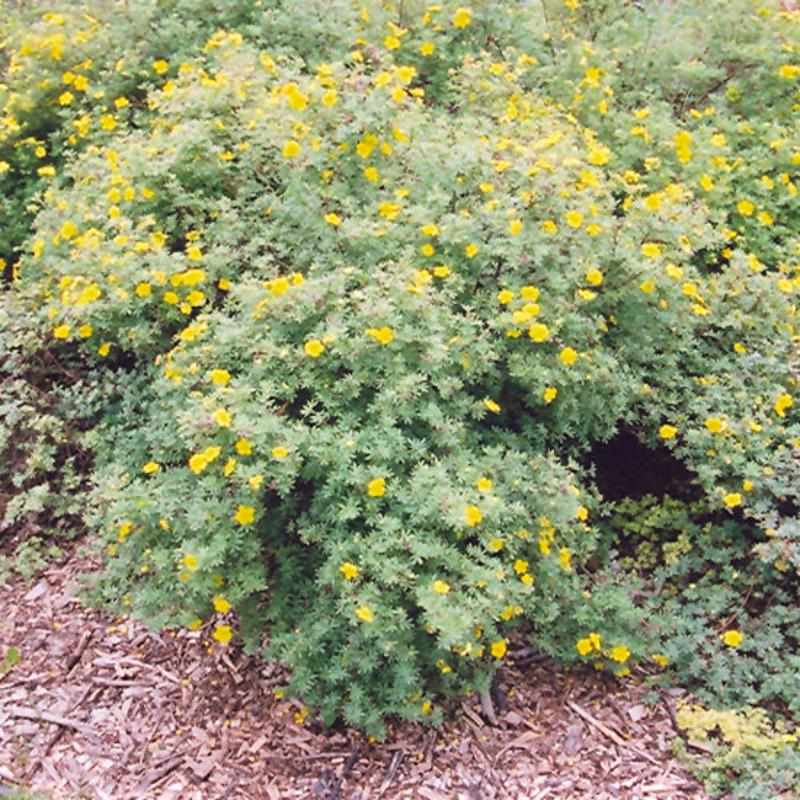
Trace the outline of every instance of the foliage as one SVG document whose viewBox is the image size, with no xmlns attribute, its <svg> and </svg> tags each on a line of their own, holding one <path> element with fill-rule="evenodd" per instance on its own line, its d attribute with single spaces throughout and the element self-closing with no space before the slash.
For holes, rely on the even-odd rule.
<svg viewBox="0 0 800 800">
<path fill-rule="evenodd" d="M 650 496 L 638 501 L 618 502 L 614 516 L 603 523 L 607 538 L 615 538 L 609 561 L 635 569 L 647 584 L 641 603 L 647 622 L 643 631 L 656 663 L 667 668 L 667 679 L 689 688 L 704 701 L 735 708 L 750 705 L 782 710 L 795 717 L 800 709 L 800 657 L 797 638 L 800 622 L 797 582 L 773 565 L 751 557 L 758 532 L 738 518 L 726 518 L 701 502 L 688 505 L 667 497 L 660 500 Z M 726 633 L 735 632 L 743 637 L 726 643 Z M 623 555 L 633 549 L 634 556 Z"/>
<path fill-rule="evenodd" d="M 797 734 L 785 731 L 780 724 L 774 725 L 762 709 L 750 707 L 720 711 L 714 711 L 695 704 L 684 704 L 677 713 L 677 720 L 689 742 L 712 744 L 713 754 L 710 760 L 691 759 L 683 747 L 683 754 L 698 775 L 703 778 L 709 791 L 716 795 L 726 792 L 732 798 L 768 800 L 792 797 L 800 781 L 800 751 Z"/>
<path fill-rule="evenodd" d="M 197 1 L 63 5 L 60 13 L 24 11 L 10 24 L 0 127 L 0 245 L 9 281 L 0 308 L 13 333 L 0 338 L 8 423 L 0 429 L 0 450 L 12 455 L 0 477 L 17 485 L 5 516 L 16 526 L 32 510 L 68 518 L 82 502 L 88 527 L 104 538 L 108 566 L 95 595 L 161 625 L 207 626 L 222 647 L 237 635 L 254 649 L 268 630 L 270 651 L 292 668 L 291 687 L 330 722 L 339 717 L 378 734 L 388 714 L 438 720 L 436 698 L 485 688 L 517 628 L 561 660 L 627 673 L 631 661 L 655 656 L 724 701 L 740 705 L 778 699 L 795 708 L 773 647 L 795 648 L 800 424 L 797 401 L 798 181 L 798 14 L 774 2 L 612 3 L 602 0 L 489 3 L 334 4 L 227 3 L 206 15 Z M 678 460 L 695 476 L 696 502 L 603 498 L 591 463 L 594 448 L 624 430 Z"/>
</svg>

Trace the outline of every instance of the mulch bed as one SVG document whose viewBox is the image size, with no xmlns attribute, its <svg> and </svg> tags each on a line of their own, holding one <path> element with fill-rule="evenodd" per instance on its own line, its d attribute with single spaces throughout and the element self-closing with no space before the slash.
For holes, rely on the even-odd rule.
<svg viewBox="0 0 800 800">
<path fill-rule="evenodd" d="M 456 706 L 448 722 L 436 730 L 405 724 L 394 726 L 385 742 L 369 742 L 347 728 L 324 729 L 311 719 L 302 722 L 301 704 L 280 699 L 274 691 L 286 680 L 282 668 L 217 644 L 204 632 L 172 631 L 156 633 L 128 619 L 113 619 L 80 603 L 76 575 L 92 567 L 87 557 L 75 554 L 60 565 L 47 569 L 29 584 L 16 580 L 0 587 L 0 655 L 12 646 L 20 649 L 22 660 L 0 679 L 0 797 L 4 786 L 34 789 L 47 798 L 237 800 L 416 798 L 566 800 L 573 798 L 700 799 L 708 797 L 671 754 L 668 746 L 676 734 L 664 702 L 649 706 L 641 700 L 647 691 L 636 676 L 623 683 L 595 672 L 563 670 L 521 648 L 510 652 L 499 679 L 498 727 L 485 721 L 477 697 Z"/>
</svg>

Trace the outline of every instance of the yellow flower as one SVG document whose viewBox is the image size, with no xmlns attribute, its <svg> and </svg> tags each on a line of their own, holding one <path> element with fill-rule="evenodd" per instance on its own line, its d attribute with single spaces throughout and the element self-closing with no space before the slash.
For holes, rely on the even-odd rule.
<svg viewBox="0 0 800 800">
<path fill-rule="evenodd" d="M 724 499 L 725 505 L 729 508 L 734 508 L 740 506 L 742 503 L 742 497 L 740 493 L 736 492 L 733 492 L 725 494 Z"/>
<path fill-rule="evenodd" d="M 571 347 L 566 347 L 561 351 L 560 355 L 560 359 L 564 365 L 569 366 L 573 365 L 576 361 L 578 356 L 577 352 Z"/>
<path fill-rule="evenodd" d="M 722 635 L 722 639 L 725 645 L 733 648 L 737 647 L 742 643 L 744 636 L 740 631 L 732 629 L 725 631 Z"/>
<path fill-rule="evenodd" d="M 547 387 L 543 393 L 543 399 L 546 404 L 551 403 L 556 397 L 558 393 L 558 389 L 555 387 Z"/>
<path fill-rule="evenodd" d="M 372 497 L 380 497 L 384 496 L 386 488 L 386 483 L 385 478 L 381 477 L 372 479 L 368 484 L 367 489 L 368 495 Z"/>
<path fill-rule="evenodd" d="M 509 222 L 508 229 L 510 236 L 518 236 L 522 229 L 522 221 L 519 219 L 514 219 Z"/>
<path fill-rule="evenodd" d="M 470 258 L 474 257 L 478 252 L 478 248 L 476 244 L 471 243 L 466 246 L 464 251 L 466 256 Z"/>
<path fill-rule="evenodd" d="M 193 261 L 198 261 L 202 259 L 202 252 L 201 248 L 197 245 L 191 245 L 186 248 L 186 255 L 188 260 Z"/>
<path fill-rule="evenodd" d="M 154 461 L 150 461 L 143 466 L 142 469 L 143 472 L 148 475 L 153 474 L 160 469 L 160 464 Z"/>
<path fill-rule="evenodd" d="M 357 618 L 365 622 L 370 623 L 374 620 L 374 615 L 372 611 L 368 606 L 362 605 L 357 608 L 355 613 Z"/>
<path fill-rule="evenodd" d="M 751 201 L 747 200 L 742 200 L 737 203 L 737 211 L 744 216 L 750 216 L 754 213 L 755 207 Z"/>
<path fill-rule="evenodd" d="M 155 72 L 160 75 L 165 74 L 168 70 L 168 62 L 162 59 L 153 62 L 152 67 Z"/>
<path fill-rule="evenodd" d="M 659 435 L 662 439 L 667 440 L 674 438 L 678 432 L 677 428 L 668 424 L 663 424 L 659 430 Z"/>
<path fill-rule="evenodd" d="M 588 638 L 582 638 L 577 641 L 576 646 L 579 655 L 584 656 L 588 655 L 592 650 L 592 641 Z"/>
<path fill-rule="evenodd" d="M 785 417 L 785 411 L 793 405 L 793 398 L 788 394 L 784 393 L 778 397 L 774 404 L 774 409 L 777 415 L 783 418 Z"/>
<path fill-rule="evenodd" d="M 768 226 L 774 224 L 774 217 L 766 211 L 762 211 L 757 215 L 757 219 L 763 224 Z"/>
<path fill-rule="evenodd" d="M 586 280 L 590 285 L 594 286 L 598 286 L 602 284 L 603 280 L 603 274 L 599 269 L 593 268 L 587 272 L 585 276 Z"/>
<path fill-rule="evenodd" d="M 569 226 L 576 229 L 580 227 L 582 223 L 583 219 L 583 215 L 580 211 L 572 210 L 565 214 L 565 220 Z"/>
<path fill-rule="evenodd" d="M 483 517 L 482 513 L 478 507 L 473 505 L 470 505 L 465 508 L 464 513 L 467 527 L 474 527 L 482 521 Z"/>
<path fill-rule="evenodd" d="M 708 430 L 713 433 L 718 433 L 722 431 L 725 427 L 725 422 L 717 417 L 710 417 L 705 421 L 705 425 Z"/>
<path fill-rule="evenodd" d="M 493 485 L 492 481 L 486 477 L 480 477 L 476 483 L 476 488 L 480 491 L 490 491 Z"/>
<path fill-rule="evenodd" d="M 250 455 L 252 452 L 252 446 L 248 439 L 241 439 L 236 442 L 235 447 L 236 450 L 239 455 L 244 456 Z"/>
<path fill-rule="evenodd" d="M 449 584 L 445 582 L 440 580 L 436 580 L 433 584 L 433 589 L 437 594 L 444 595 L 450 592 L 451 588 Z"/>
<path fill-rule="evenodd" d="M 230 626 L 222 625 L 224 626 L 217 626 L 212 634 L 213 638 L 222 644 L 227 645 L 230 641 L 232 637 L 232 631 Z"/>
<path fill-rule="evenodd" d="M 364 177 L 369 181 L 374 182 L 379 179 L 379 173 L 376 168 L 371 166 L 366 168 L 363 172 Z"/>
<path fill-rule="evenodd" d="M 212 602 L 215 609 L 219 613 L 226 613 L 232 608 L 232 604 L 226 599 L 222 595 L 218 595 L 213 598 Z"/>
<path fill-rule="evenodd" d="M 293 158 L 299 155 L 301 151 L 301 146 L 297 141 L 293 140 L 288 140 L 283 147 L 282 154 L 284 158 Z"/>
<path fill-rule="evenodd" d="M 126 521 L 121 524 L 118 533 L 118 538 L 120 542 L 123 542 L 131 532 L 133 527 L 131 521 Z"/>
<path fill-rule="evenodd" d="M 484 406 L 490 411 L 494 413 L 499 414 L 501 410 L 501 406 L 496 402 L 489 398 L 484 399 Z"/>
<path fill-rule="evenodd" d="M 539 343 L 546 341 L 550 337 L 550 332 L 548 326 L 542 323 L 535 323 L 530 327 L 528 332 L 531 339 L 536 342 Z"/>
<path fill-rule="evenodd" d="M 504 549 L 505 544 L 503 539 L 498 538 L 494 538 L 489 541 L 487 546 L 490 552 L 497 553 Z"/>
<path fill-rule="evenodd" d="M 501 639 L 492 643 L 491 648 L 491 654 L 493 658 L 498 659 L 502 659 L 505 655 L 507 651 L 507 645 L 506 641 Z"/>
<path fill-rule="evenodd" d="M 230 380 L 230 373 L 224 369 L 212 369 L 209 374 L 213 383 L 217 385 L 226 385 Z"/>
<path fill-rule="evenodd" d="M 182 564 L 188 571 L 193 572 L 197 571 L 199 566 L 199 562 L 196 556 L 192 554 L 186 554 L 181 561 Z"/>
<path fill-rule="evenodd" d="M 215 410 L 212 414 L 213 419 L 215 420 L 220 427 L 228 428 L 231 424 L 232 418 L 229 412 L 222 408 L 220 408 Z"/>
<path fill-rule="evenodd" d="M 509 290 L 505 289 L 498 292 L 497 299 L 500 304 L 507 305 L 513 300 L 515 296 L 513 292 Z"/>
<path fill-rule="evenodd" d="M 384 218 L 390 221 L 395 220 L 403 208 L 400 204 L 388 201 L 383 201 L 378 207 L 378 213 Z"/>
<path fill-rule="evenodd" d="M 338 214 L 332 212 L 327 214 L 326 214 L 324 218 L 326 222 L 332 226 L 337 227 L 341 225 L 342 219 Z"/>
<path fill-rule="evenodd" d="M 438 235 L 439 229 L 437 225 L 432 223 L 429 223 L 422 226 L 420 230 L 423 235 L 429 237 L 434 237 Z"/>
<path fill-rule="evenodd" d="M 630 656 L 630 652 L 628 648 L 624 646 L 615 646 L 611 651 L 611 659 L 619 663 L 625 663 Z"/>
<path fill-rule="evenodd" d="M 70 221 L 66 221 L 68 222 L 63 223 L 60 229 L 60 234 L 63 238 L 68 239 L 73 238 L 77 233 L 77 227 Z"/>
<path fill-rule="evenodd" d="M 272 448 L 271 453 L 273 457 L 278 460 L 285 458 L 288 454 L 288 450 L 285 448 L 280 446 L 276 446 Z"/>
<path fill-rule="evenodd" d="M 214 460 L 219 456 L 221 449 L 219 446 L 213 446 L 200 453 L 195 454 L 189 458 L 189 468 L 198 475 Z"/>
<path fill-rule="evenodd" d="M 71 331 L 69 324 L 63 324 L 58 326 L 53 330 L 53 334 L 55 338 L 64 340 L 68 339 Z"/>
<path fill-rule="evenodd" d="M 369 328 L 365 330 L 365 334 L 373 338 L 381 344 L 385 346 L 392 342 L 394 338 L 393 330 L 389 327 L 385 326 L 381 328 Z"/>
<path fill-rule="evenodd" d="M 306 354 L 313 358 L 317 358 L 321 355 L 325 348 L 323 343 L 316 338 L 305 343 L 304 348 Z"/>
<path fill-rule="evenodd" d="M 421 55 L 425 56 L 429 56 L 433 54 L 435 50 L 435 45 L 430 42 L 425 42 L 421 44 L 419 50 Z"/>
<path fill-rule="evenodd" d="M 458 7 L 455 12 L 452 19 L 453 25 L 458 28 L 465 28 L 471 23 L 471 14 L 470 10 L 462 7 Z"/>
<path fill-rule="evenodd" d="M 345 580 L 351 581 L 358 577 L 360 571 L 358 566 L 350 562 L 344 562 L 339 569 Z"/>
<path fill-rule="evenodd" d="M 660 244 L 653 242 L 646 242 L 641 245 L 641 252 L 644 257 L 652 259 L 658 258 L 661 253 L 662 247 Z"/>
<path fill-rule="evenodd" d="M 252 507 L 240 504 L 236 513 L 235 519 L 240 525 L 245 526 L 253 523 L 255 515 L 255 509 Z"/>
</svg>

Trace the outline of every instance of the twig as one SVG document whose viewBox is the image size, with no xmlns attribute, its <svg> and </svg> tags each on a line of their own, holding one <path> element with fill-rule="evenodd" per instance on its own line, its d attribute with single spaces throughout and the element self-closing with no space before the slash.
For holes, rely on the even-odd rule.
<svg viewBox="0 0 800 800">
<path fill-rule="evenodd" d="M 89 630 L 83 634 L 76 650 L 69 658 L 66 663 L 66 675 L 70 674 L 80 661 L 93 635 L 93 630 Z"/>
<path fill-rule="evenodd" d="M 667 696 L 662 692 L 660 695 L 662 702 L 666 710 L 675 733 L 688 745 L 689 743 L 689 739 L 685 730 L 679 726 L 673 707 Z"/>
<path fill-rule="evenodd" d="M 185 756 L 181 755 L 173 758 L 157 769 L 144 776 L 133 790 L 133 795 L 143 797 L 147 790 L 183 764 Z"/>
<path fill-rule="evenodd" d="M 87 735 L 95 733 L 94 729 L 90 726 L 80 722 L 66 718 L 62 716 L 45 711 L 40 711 L 33 708 L 28 708 L 16 705 L 6 706 L 6 710 L 14 717 L 36 721 L 42 721 L 68 728 Z"/>
<path fill-rule="evenodd" d="M 53 748 L 59 741 L 68 728 L 60 724 L 53 735 L 47 740 L 41 753 L 33 762 L 25 775 L 25 779 L 29 781 L 33 777 L 37 770 L 42 764 Z M 87 686 L 80 696 L 77 701 L 72 704 L 70 711 L 78 708 L 92 690 L 92 686 Z"/>
<path fill-rule="evenodd" d="M 593 716 L 587 711 L 571 700 L 567 700 L 565 704 L 585 720 L 617 744 L 623 747 L 627 747 L 628 743 L 623 739 L 619 735 Z"/>
<path fill-rule="evenodd" d="M 149 683 L 144 683 L 140 681 L 134 681 L 123 679 L 114 679 L 92 676 L 89 680 L 94 684 L 110 687 L 121 688 L 137 687 L 146 688 L 152 688 L 153 684 Z"/>
<path fill-rule="evenodd" d="M 736 619 L 738 615 L 746 606 L 752 594 L 754 589 L 753 585 L 750 585 L 747 590 L 743 599 L 733 614 L 728 617 L 722 624 L 717 626 L 717 631 L 722 631 Z"/>
<path fill-rule="evenodd" d="M 361 742 L 358 742 L 345 764 L 341 774 L 331 788 L 330 796 L 330 800 L 339 800 L 340 796 L 341 788 L 344 782 L 349 775 L 360 756 L 362 748 Z"/>
<path fill-rule="evenodd" d="M 181 685 L 180 679 L 166 669 L 155 663 L 146 663 L 131 657 L 123 657 L 115 658 L 107 656 L 103 656 L 95 659 L 93 663 L 99 666 L 107 666 L 128 665 L 137 666 L 148 670 L 154 670 L 173 683 L 177 685 Z"/>
<path fill-rule="evenodd" d="M 493 727 L 499 727 L 499 721 L 495 712 L 494 705 L 491 696 L 490 688 L 488 687 L 480 692 L 481 707 L 484 715 Z"/>
<path fill-rule="evenodd" d="M 405 749 L 399 749 L 394 754 L 387 770 L 383 781 L 378 791 L 377 797 L 381 797 L 389 787 L 401 762 L 405 755 Z"/>
<path fill-rule="evenodd" d="M 521 748 L 527 743 L 539 738 L 540 733 L 529 730 L 524 732 L 503 747 L 501 749 L 494 757 L 493 762 L 493 766 L 496 766 L 503 755 L 511 749 Z"/>
<path fill-rule="evenodd" d="M 161 723 L 166 713 L 166 709 L 162 706 L 160 706 L 156 714 L 156 718 L 144 743 L 139 747 L 140 753 L 139 763 L 143 764 L 149 753 L 149 747 L 160 728 Z"/>
<path fill-rule="evenodd" d="M 660 765 L 660 762 L 646 753 L 639 750 L 626 741 L 603 723 L 597 719 L 584 709 L 571 700 L 567 700 L 565 704 L 587 722 L 601 732 L 618 745 L 631 751 L 650 762 L 654 764 Z"/>
</svg>

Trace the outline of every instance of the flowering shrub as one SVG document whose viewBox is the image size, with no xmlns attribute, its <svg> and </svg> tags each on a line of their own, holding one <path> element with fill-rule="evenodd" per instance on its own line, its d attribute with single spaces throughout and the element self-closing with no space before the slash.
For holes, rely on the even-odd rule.
<svg viewBox="0 0 800 800">
<path fill-rule="evenodd" d="M 351 8 L 310 47 L 319 19 L 314 8 L 234 3 L 209 27 L 190 25 L 175 55 L 167 45 L 195 6 L 188 1 L 148 13 L 165 22 L 160 39 L 118 54 L 113 43 L 140 21 L 108 8 L 94 18 L 46 13 L 12 52 L 0 152 L 3 176 L 39 205 L 33 223 L 18 203 L 7 206 L 20 228 L 3 241 L 15 276 L 8 294 L 23 307 L 26 328 L 87 382 L 107 388 L 81 440 L 95 455 L 89 525 L 107 538 L 107 571 L 99 593 L 157 624 L 205 625 L 222 646 L 239 636 L 255 647 L 267 628 L 272 651 L 292 668 L 292 688 L 331 721 L 337 717 L 377 732 L 387 714 L 437 719 L 436 695 L 485 688 L 517 626 L 563 661 L 608 667 L 619 675 L 654 646 L 622 580 L 603 571 L 610 535 L 595 523 L 610 509 L 593 480 L 592 449 L 625 428 L 652 448 L 665 448 L 691 470 L 708 512 L 741 525 L 740 549 L 758 553 L 766 570 L 795 574 L 799 565 L 796 293 L 799 288 L 796 12 L 750 2 L 624 6 L 596 1 Z M 47 129 L 61 159 L 44 174 L 38 164 L 36 125 Z M 751 92 L 770 98 L 770 117 L 757 115 Z M 662 34 L 675 47 L 652 47 Z"/>
</svg>

